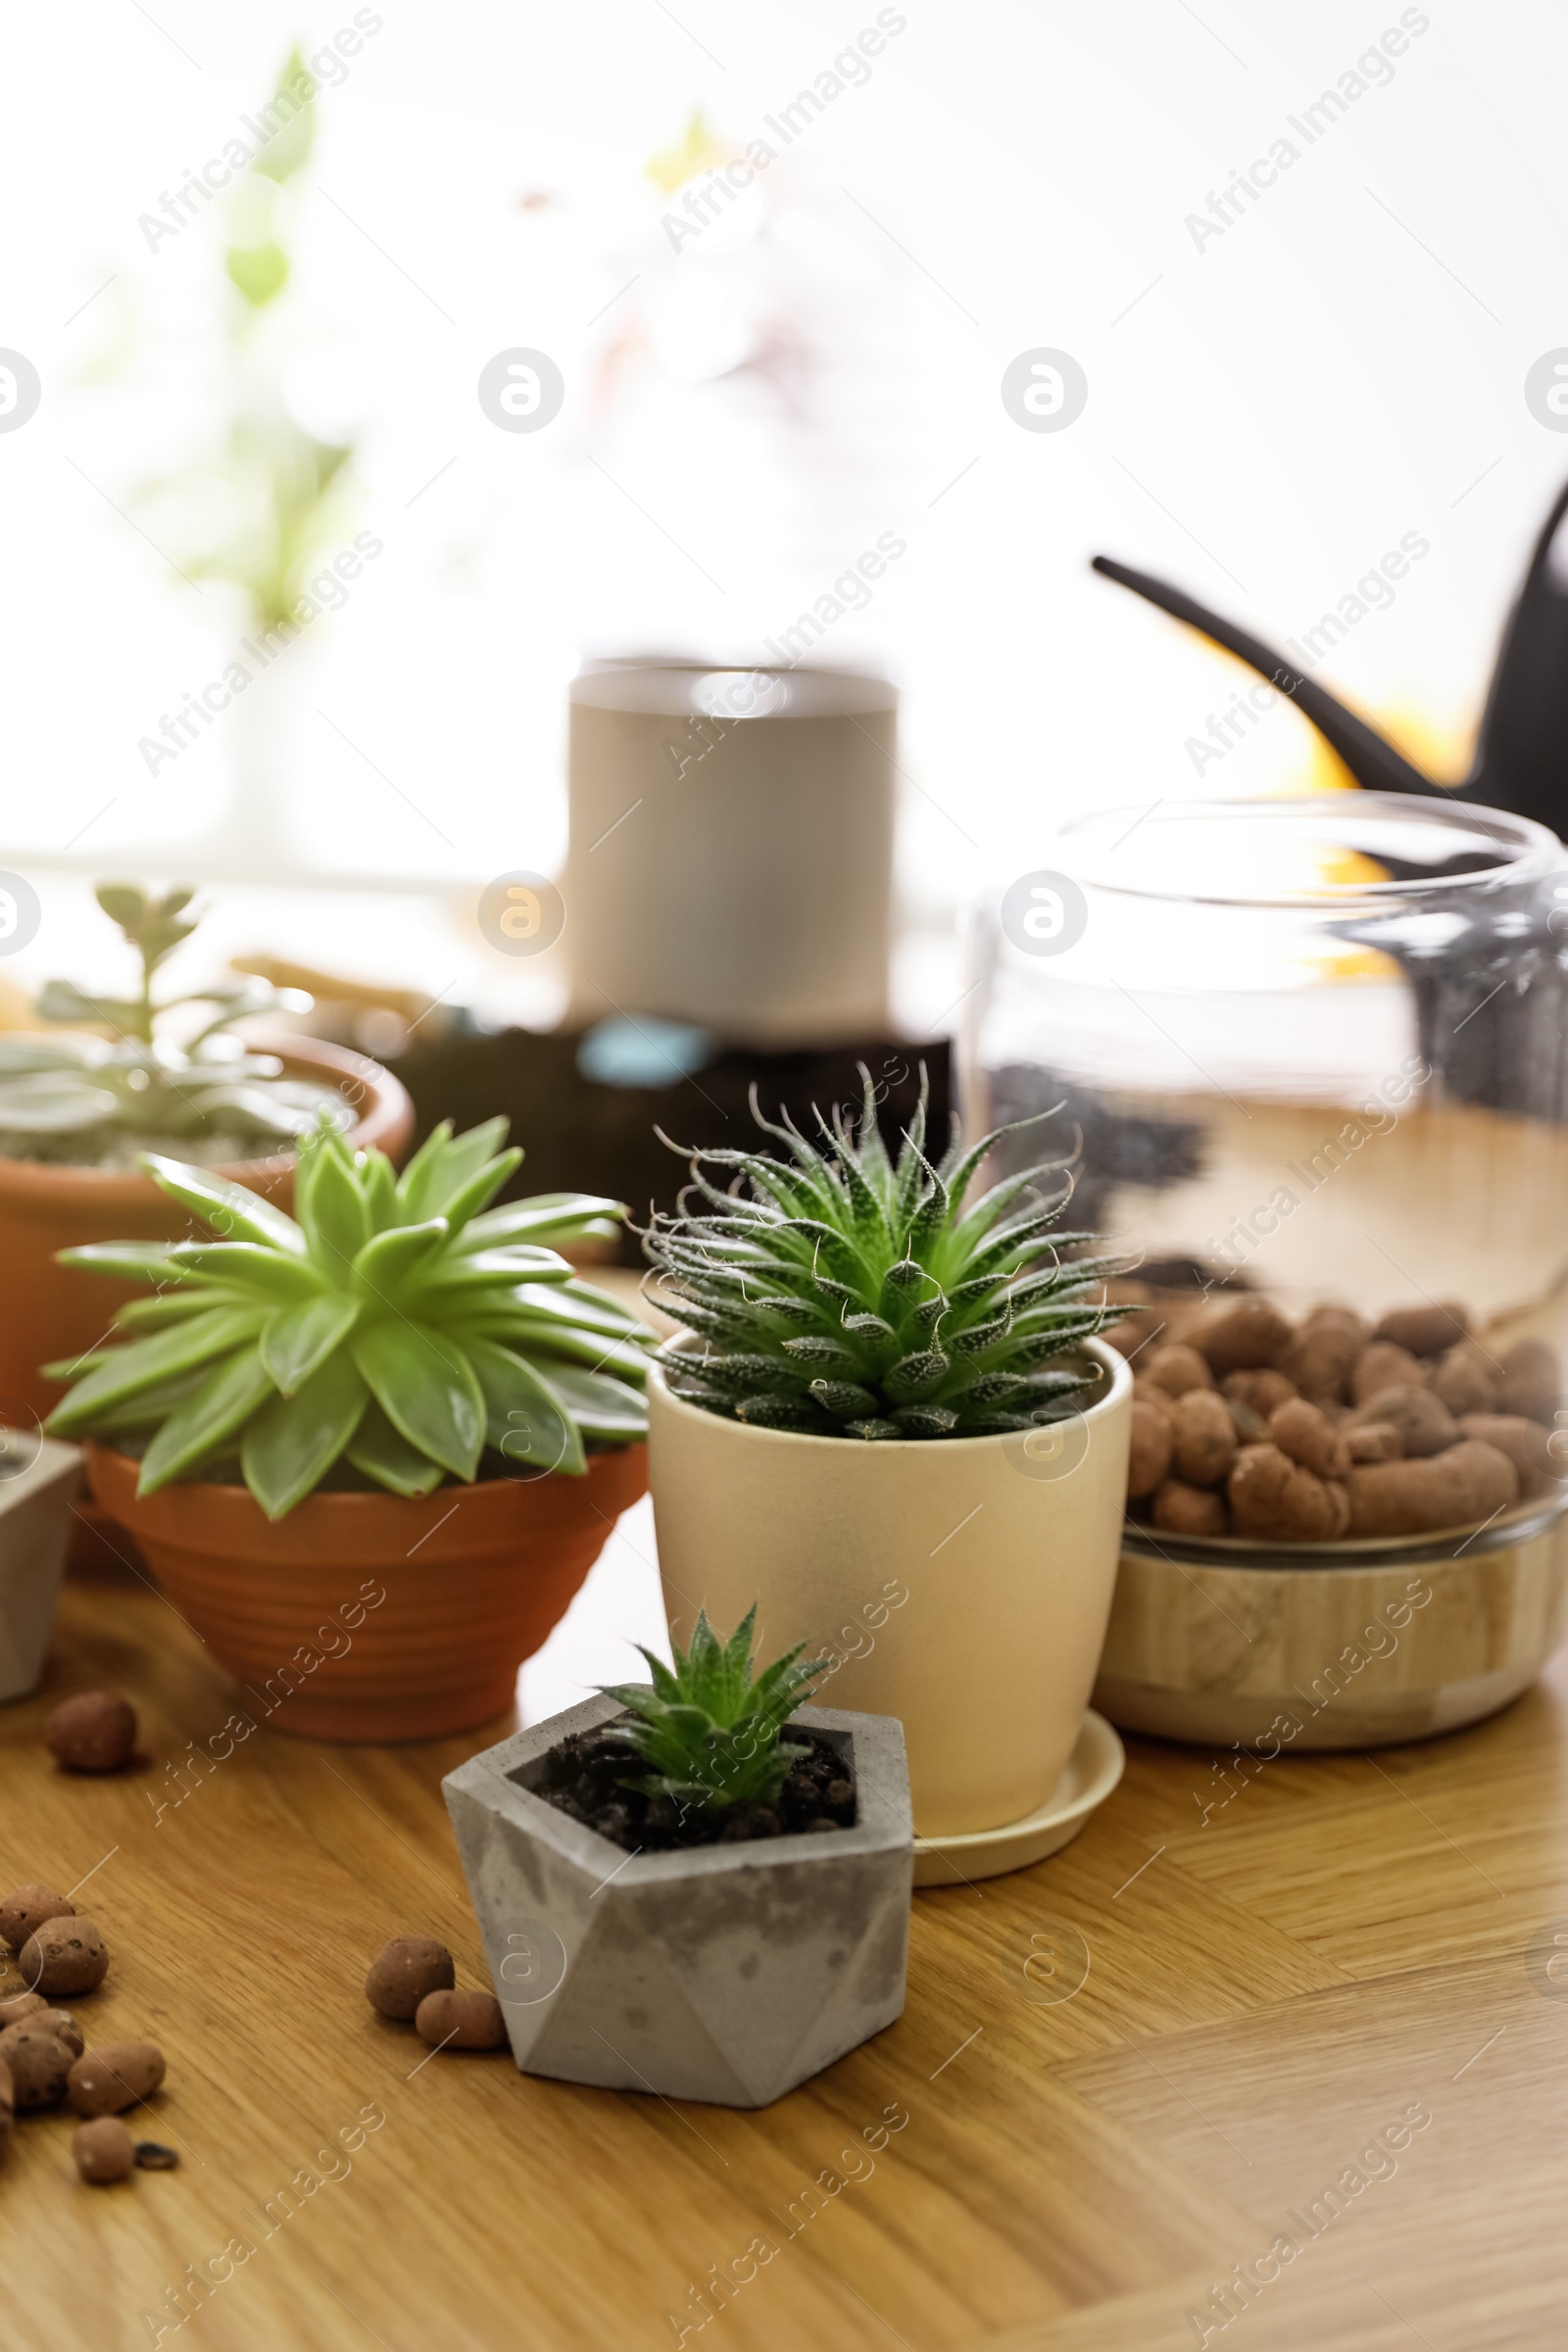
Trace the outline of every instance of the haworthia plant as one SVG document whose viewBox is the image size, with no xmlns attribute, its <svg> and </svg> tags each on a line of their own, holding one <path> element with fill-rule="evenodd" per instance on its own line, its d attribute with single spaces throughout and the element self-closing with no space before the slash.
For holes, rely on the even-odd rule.
<svg viewBox="0 0 1568 2352">
<path fill-rule="evenodd" d="M 1104 1278 L 1127 1269 L 1126 1257 L 1083 1252 L 1101 1237 L 1055 1229 L 1070 1187 L 1065 1159 L 1048 1159 L 994 1184 L 970 1203 L 967 1193 L 1003 1129 L 966 1148 L 956 1138 L 939 1162 L 925 1156 L 925 1095 L 894 1161 L 877 1133 L 873 1082 L 864 1071 L 864 1100 L 858 1125 L 817 1114 L 821 1149 L 794 1126 L 755 1118 L 788 1152 L 787 1161 L 741 1151 L 701 1151 L 692 1159 L 693 1188 L 708 1209 L 655 1217 L 644 1250 L 658 1272 L 657 1301 L 697 1339 L 663 1348 L 660 1358 L 672 1392 L 708 1411 L 763 1428 L 874 1441 L 960 1438 L 1014 1431 L 1064 1416 L 1097 1376 L 1069 1353 L 1124 1311 L 1104 1303 Z M 703 1172 L 703 1164 L 733 1172 L 733 1190 L 721 1192 Z"/>
<path fill-rule="evenodd" d="M 210 1242 L 97 1244 L 61 1252 L 63 1262 L 148 1283 L 155 1295 L 121 1309 L 126 1340 L 48 1372 L 74 1385 L 46 1424 L 52 1435 L 107 1438 L 141 1451 L 141 1495 L 236 1455 L 246 1484 L 270 1518 L 281 1518 L 344 1460 L 366 1479 L 404 1496 L 426 1495 L 445 1478 L 471 1481 L 488 1447 L 511 1465 L 582 1474 L 586 1442 L 621 1446 L 644 1435 L 646 1351 L 653 1336 L 609 1296 L 582 1282 L 555 1246 L 615 1231 L 621 1204 L 586 1196 L 551 1195 L 488 1206 L 521 1159 L 498 1118 L 458 1137 L 440 1125 L 399 1176 L 379 1151 L 356 1152 L 324 1122 L 300 1147 L 293 1215 L 208 1171 L 144 1154 L 143 1163 L 163 1189 L 220 1237 Z"/>
<path fill-rule="evenodd" d="M 828 1667 L 826 1658 L 799 1664 L 804 1643 L 782 1655 L 753 1680 L 756 1604 L 727 1642 L 720 1641 L 700 1609 L 689 1651 L 673 1646 L 674 1672 L 643 1647 L 653 1686 L 602 1686 L 603 1692 L 627 1708 L 633 1720 L 605 1726 L 604 1736 L 626 1745 L 641 1765 L 638 1785 L 700 1811 L 714 1811 L 739 1802 L 774 1805 L 791 1765 L 806 1747 L 780 1738 L 785 1723 Z"/>
</svg>

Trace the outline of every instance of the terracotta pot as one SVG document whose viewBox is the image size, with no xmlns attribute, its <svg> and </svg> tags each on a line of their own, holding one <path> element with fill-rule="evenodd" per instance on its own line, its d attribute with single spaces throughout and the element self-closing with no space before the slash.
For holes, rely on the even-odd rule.
<svg viewBox="0 0 1568 2352">
<path fill-rule="evenodd" d="M 1098 1341 L 1086 1348 L 1102 1372 L 1098 1396 L 1072 1421 L 1005 1436 L 869 1444 L 754 1428 L 708 1413 L 673 1396 L 656 1372 L 649 1377 L 652 1478 L 664 1603 L 676 1639 L 686 1644 L 700 1603 L 726 1633 L 758 1599 L 760 1648 L 768 1657 L 797 1641 L 839 1661 L 814 1696 L 820 1701 L 903 1720 L 917 1837 L 936 1839 L 1006 1825 L 1032 1813 L 1050 1796 L 1079 1737 L 1112 1601 L 1124 1503 L 1133 1378 L 1124 1360 Z"/>
<path fill-rule="evenodd" d="M 120 1305 L 144 1293 L 140 1285 L 116 1283 L 55 1263 L 55 1251 L 97 1241 L 178 1240 L 197 1230 L 188 1215 L 141 1172 L 44 1163 L 0 1156 L 0 1262 L 6 1269 L 5 1311 L 0 1318 L 0 1416 L 18 1420 L 20 1407 L 42 1418 L 65 1392 L 61 1384 L 42 1379 L 39 1365 L 83 1353 L 101 1340 Z M 365 1090 L 361 1118 L 350 1136 L 356 1148 L 373 1145 L 399 1158 L 413 1135 L 414 1107 L 401 1082 L 368 1058 L 317 1041 L 291 1037 L 255 1042 L 278 1054 L 293 1073 Z M 265 1194 L 285 1208 L 291 1206 L 294 1163 L 290 1154 L 223 1166 L 214 1172 Z"/>
<path fill-rule="evenodd" d="M 517 1667 L 543 1643 L 576 1592 L 619 1517 L 647 1489 L 646 1446 L 640 1445 L 592 1456 L 586 1477 L 558 1474 L 442 1489 L 417 1501 L 386 1494 L 318 1493 L 272 1523 L 243 1487 L 179 1483 L 137 1500 L 137 1462 L 102 1446 L 88 1446 L 88 1473 L 95 1499 L 136 1540 L 163 1592 L 246 1689 L 242 1710 L 278 1731 L 308 1739 L 373 1741 L 440 1738 L 496 1718 L 513 1706 Z"/>
</svg>

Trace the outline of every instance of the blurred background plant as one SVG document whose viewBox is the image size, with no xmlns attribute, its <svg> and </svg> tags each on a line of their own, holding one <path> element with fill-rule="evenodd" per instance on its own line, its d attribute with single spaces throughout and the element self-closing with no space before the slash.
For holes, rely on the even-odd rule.
<svg viewBox="0 0 1568 2352">
<path fill-rule="evenodd" d="M 253 977 L 154 1000 L 153 975 L 197 928 L 192 885 L 176 885 L 158 897 L 128 883 L 104 883 L 94 896 L 140 959 L 140 986 L 132 997 L 90 994 L 70 980 L 50 980 L 39 995 L 36 1012 L 48 1021 L 76 1025 L 58 1034 L 23 1033 L 0 1040 L 0 1152 L 9 1156 L 89 1165 L 130 1167 L 150 1142 L 174 1142 L 209 1163 L 280 1152 L 323 1117 L 341 1129 L 353 1123 L 347 1100 L 334 1089 L 288 1077 L 279 1058 L 248 1050 L 230 1031 L 234 1022 L 264 1012 L 309 1010 L 310 998 Z"/>
<path fill-rule="evenodd" d="M 273 98 L 261 119 L 278 125 L 226 193 L 223 266 L 234 295 L 222 308 L 226 355 L 224 398 L 215 413 L 215 444 L 177 472 L 153 482 L 147 495 L 165 517 L 184 568 L 197 577 L 231 581 L 245 593 L 251 620 L 264 634 L 293 615 L 311 560 L 350 512 L 352 442 L 322 441 L 292 415 L 283 391 L 289 338 L 278 318 L 294 274 L 290 248 L 297 241 L 306 191 L 303 177 L 316 141 L 315 82 L 297 46 L 282 69 Z"/>
</svg>

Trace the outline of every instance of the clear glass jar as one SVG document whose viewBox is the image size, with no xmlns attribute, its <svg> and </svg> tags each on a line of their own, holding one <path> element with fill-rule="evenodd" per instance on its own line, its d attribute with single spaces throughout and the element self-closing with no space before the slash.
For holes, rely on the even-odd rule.
<svg viewBox="0 0 1568 2352">
<path fill-rule="evenodd" d="M 1354 1307 L 1374 1324 L 1389 1311 L 1455 1300 L 1490 1349 L 1528 1336 L 1562 1346 L 1568 1305 L 1568 861 L 1545 828 L 1487 808 L 1352 791 L 1291 801 L 1163 805 L 1082 817 L 1056 836 L 1050 867 L 995 892 L 977 911 L 960 1060 L 968 1132 L 1058 1109 L 1054 1119 L 1000 1147 L 1004 1169 L 1039 1157 L 1043 1138 L 1078 1152 L 1072 1225 L 1106 1232 L 1144 1251 L 1146 1282 L 1206 1296 L 1216 1284 L 1265 1291 L 1292 1318 L 1328 1301 Z"/>
</svg>

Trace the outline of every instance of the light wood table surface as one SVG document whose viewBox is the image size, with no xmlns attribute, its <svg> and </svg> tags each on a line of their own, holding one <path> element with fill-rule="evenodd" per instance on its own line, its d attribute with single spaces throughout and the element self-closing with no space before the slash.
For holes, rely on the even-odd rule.
<svg viewBox="0 0 1568 2352">
<path fill-rule="evenodd" d="M 224 1725 L 232 1690 L 172 1610 L 129 1581 L 69 1587 L 45 1691 L 0 1714 L 0 1868 L 6 1880 L 78 1885 L 115 1955 L 103 1991 L 79 2005 L 91 2040 L 150 2035 L 167 2049 L 170 2081 L 138 2128 L 183 2150 L 181 2169 L 92 2191 L 74 2180 L 64 2114 L 23 2121 L 0 2176 L 0 2342 L 62 2352 L 192 2344 L 256 2352 L 639 2352 L 679 2342 L 743 2352 L 935 2352 L 938 2347 L 1152 2352 L 1198 2343 L 1209 2290 L 1289 2231 L 1303 2250 L 1208 2342 L 1244 2352 L 1544 2352 L 1568 2340 L 1568 1778 L 1562 1667 L 1501 1718 L 1446 1741 L 1367 1757 L 1283 1758 L 1202 1820 L 1221 1787 L 1208 1754 L 1135 1742 L 1121 1788 L 1070 1848 L 1022 1875 L 916 1896 L 906 2012 L 886 2034 L 762 2114 L 685 2106 L 520 2077 L 508 2056 L 435 2055 L 365 2004 L 365 1966 L 392 1932 L 433 1932 L 455 1949 L 461 1983 L 486 1980 L 438 1784 L 445 1769 L 506 1730 L 410 1748 L 329 1749 L 259 1730 L 175 1804 L 172 1765 Z M 109 1782 L 61 1775 L 41 1745 L 41 1721 L 64 1690 L 121 1687 L 141 1708 L 146 1762 Z M 1313 2239 L 1298 2215 L 1349 2167 L 1359 2181 Z M 168 2294 L 213 2264 L 220 2278 L 177 2329 Z M 744 2278 L 702 2328 L 692 2292 L 737 2263 Z M 1430 2118 L 1395 2156 L 1361 2154 L 1413 2107 Z"/>
</svg>

